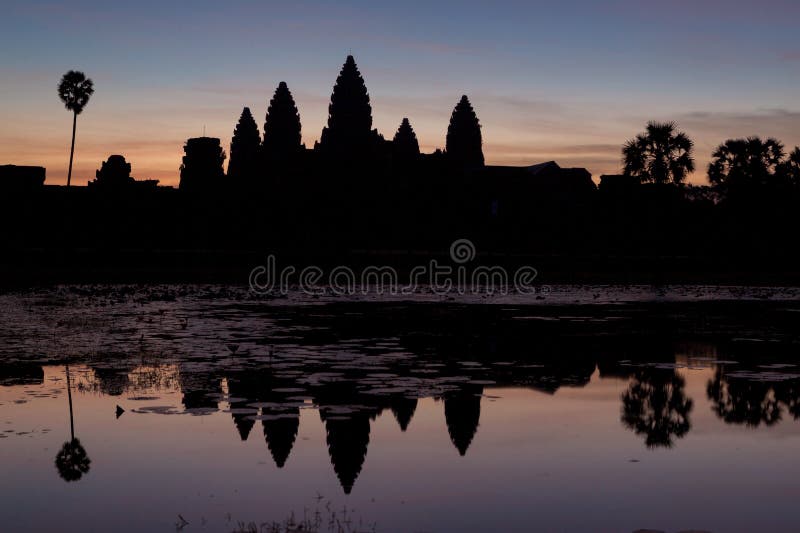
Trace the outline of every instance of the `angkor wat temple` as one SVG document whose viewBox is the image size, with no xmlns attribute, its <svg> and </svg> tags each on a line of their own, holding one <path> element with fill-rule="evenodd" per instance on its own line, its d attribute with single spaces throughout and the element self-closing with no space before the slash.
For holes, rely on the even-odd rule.
<svg viewBox="0 0 800 533">
<path fill-rule="evenodd" d="M 315 176 L 326 179 L 325 175 L 340 174 L 350 175 L 366 171 L 372 175 L 395 171 L 405 175 L 429 172 L 440 174 L 444 170 L 490 176 L 509 182 L 514 180 L 545 181 L 552 187 L 561 179 L 572 188 L 594 189 L 591 175 L 584 169 L 560 169 L 554 162 L 528 167 L 485 167 L 480 122 L 468 98 L 465 94 L 454 108 L 447 131 L 445 152 L 439 150 L 429 154 L 421 153 L 416 135 L 408 118 L 403 118 L 392 140 L 387 140 L 374 128 L 369 93 L 352 55 L 349 55 L 333 87 L 327 123 L 313 148 L 308 148 L 301 142 L 301 120 L 296 104 L 286 83 L 282 81 L 277 88 L 267 110 L 262 137 L 250 109 L 245 106 L 233 133 L 227 175 L 223 169 L 225 155 L 219 139 L 205 137 L 189 139 L 184 149 L 180 188 L 189 191 L 217 190 L 227 187 L 269 190 L 285 179 L 303 180 Z M 493 209 L 498 209 L 496 197 Z"/>
<path fill-rule="evenodd" d="M 11 252 L 0 266 L 15 276 L 32 276 L 40 268 L 81 273 L 91 264 L 91 277 L 145 271 L 144 276 L 187 281 L 193 268 L 217 278 L 221 270 L 240 280 L 270 252 L 290 261 L 393 265 L 402 269 L 437 256 L 445 257 L 453 240 L 469 238 L 479 250 L 478 260 L 529 265 L 563 280 L 659 281 L 741 281 L 743 272 L 750 279 L 799 278 L 796 247 L 785 246 L 800 227 L 795 214 L 800 203 L 800 186 L 787 192 L 743 195 L 720 202 L 711 189 L 672 183 L 648 183 L 626 176 L 602 176 L 597 187 L 586 168 L 563 168 L 553 161 L 520 167 L 485 165 L 480 122 L 466 94 L 453 109 L 443 149 L 422 154 L 411 122 L 405 117 L 390 141 L 373 128 L 371 98 L 353 57 L 348 56 L 333 87 L 327 122 L 313 148 L 302 144 L 300 114 L 287 84 L 281 81 L 270 100 L 261 132 L 251 110 L 245 106 L 234 131 L 228 157 L 218 138 L 202 137 L 186 141 L 178 189 L 131 178 L 131 164 L 117 154 L 103 163 L 90 187 L 42 187 L 43 168 L 25 177 L 25 170 L 8 166 L 16 184 L 0 197 L 0 224 L 15 228 L 0 235 L 0 245 Z"/>
</svg>

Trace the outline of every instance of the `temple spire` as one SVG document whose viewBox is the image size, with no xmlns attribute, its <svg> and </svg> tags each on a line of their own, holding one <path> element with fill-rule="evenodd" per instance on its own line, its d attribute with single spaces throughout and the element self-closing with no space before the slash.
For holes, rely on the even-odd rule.
<svg viewBox="0 0 800 533">
<path fill-rule="evenodd" d="M 484 157 L 482 151 L 482 144 L 481 127 L 475 112 L 467 96 L 463 95 L 453 111 L 448 129 L 446 141 L 446 148 L 447 156 L 454 164 L 465 167 L 482 167 L 484 163 Z"/>
<path fill-rule="evenodd" d="M 281 81 L 275 91 L 274 95 L 269 104 L 268 110 L 265 118 L 263 147 L 265 155 L 269 158 L 284 157 L 296 153 L 302 148 L 301 139 L 301 125 L 299 113 L 292 95 L 286 83 Z"/>
<path fill-rule="evenodd" d="M 403 119 L 393 139 L 393 151 L 396 158 L 406 160 L 416 158 L 420 154 L 419 144 L 415 133 L 407 117 Z"/>
<path fill-rule="evenodd" d="M 329 115 L 327 125 L 323 130 L 320 141 L 320 148 L 340 155 L 357 155 L 369 149 L 371 141 L 378 135 L 372 129 L 372 118 L 370 100 L 366 86 L 352 55 L 348 55 L 334 86 L 329 107 Z"/>
<path fill-rule="evenodd" d="M 258 171 L 258 166 L 260 146 L 260 136 L 257 125 L 249 108 L 244 107 L 238 123 L 234 131 L 230 148 L 230 157 L 228 169 L 228 177 L 237 180 L 249 181 L 255 177 Z"/>
</svg>

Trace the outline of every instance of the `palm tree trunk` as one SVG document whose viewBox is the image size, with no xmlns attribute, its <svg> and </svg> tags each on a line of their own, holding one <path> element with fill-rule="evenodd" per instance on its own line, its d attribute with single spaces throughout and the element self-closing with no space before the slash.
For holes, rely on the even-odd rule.
<svg viewBox="0 0 800 533">
<path fill-rule="evenodd" d="M 76 127 L 77 113 L 74 111 L 73 118 L 72 140 L 71 145 L 70 158 L 68 174 L 67 187 L 69 187 L 71 183 L 71 178 L 74 152 L 76 131 Z"/>
<path fill-rule="evenodd" d="M 66 368 L 66 376 L 68 391 L 68 396 L 70 415 L 71 440 L 71 441 L 75 441 L 74 432 L 73 409 L 71 393 L 69 367 L 67 363 Z"/>
</svg>

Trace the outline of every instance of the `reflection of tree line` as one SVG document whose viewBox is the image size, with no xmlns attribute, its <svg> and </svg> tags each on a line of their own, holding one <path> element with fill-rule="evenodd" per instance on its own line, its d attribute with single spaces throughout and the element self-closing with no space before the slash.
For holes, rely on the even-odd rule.
<svg viewBox="0 0 800 533">
<path fill-rule="evenodd" d="M 713 378 L 708 381 L 706 391 L 713 412 L 726 423 L 753 427 L 774 425 L 782 419 L 785 411 L 796 420 L 800 418 L 800 375 L 769 373 L 762 364 L 745 363 L 727 366 L 723 364 L 716 367 Z M 646 365 L 632 371 L 628 388 L 622 396 L 622 423 L 636 433 L 644 436 L 647 447 L 672 447 L 675 438 L 683 438 L 691 428 L 690 415 L 694 402 L 685 395 L 685 379 L 674 370 L 661 365 L 656 366 Z"/>
<path fill-rule="evenodd" d="M 671 447 L 674 443 L 674 438 L 683 438 L 691 428 L 689 415 L 693 407 L 693 401 L 684 395 L 685 381 L 675 370 L 645 367 L 636 371 L 632 377 L 628 389 L 622 396 L 622 423 L 637 434 L 644 436 L 647 447 Z"/>
<path fill-rule="evenodd" d="M 371 423 L 386 410 L 391 411 L 401 430 L 406 431 L 412 421 L 418 402 L 414 389 L 375 394 L 359 380 L 370 372 L 368 367 L 361 373 L 352 370 L 342 377 L 312 385 L 298 385 L 298 377 L 281 375 L 266 365 L 254 365 L 245 369 L 210 371 L 199 371 L 191 366 L 178 374 L 184 408 L 200 413 L 218 410 L 225 381 L 234 426 L 241 440 L 247 440 L 256 424 L 260 422 L 265 443 L 277 467 L 282 468 L 289 458 L 298 434 L 300 408 L 304 398 L 309 398 L 317 408 L 326 430 L 326 440 L 332 465 L 345 492 L 350 492 L 364 464 L 370 437 Z M 621 363 L 612 358 L 595 359 L 575 356 L 570 364 L 564 360 L 504 366 L 484 365 L 469 377 L 497 382 L 497 386 L 524 386 L 551 394 L 562 386 L 586 386 L 594 370 L 599 369 L 601 377 L 627 379 L 629 385 L 621 397 L 621 421 L 626 428 L 642 436 L 647 447 L 669 447 L 690 432 L 693 402 L 685 393 L 685 380 L 675 368 L 674 358 L 659 355 L 660 364 L 634 360 Z M 776 424 L 786 413 L 800 419 L 800 380 L 787 375 L 763 373 L 770 369 L 746 364 L 719 365 L 707 385 L 707 396 L 716 415 L 726 423 L 755 426 Z M 464 380 L 454 380 L 438 393 L 427 390 L 416 391 L 418 396 L 435 396 L 443 401 L 446 426 L 452 442 L 460 455 L 466 454 L 477 432 L 484 386 Z M 59 471 L 65 480 L 77 480 L 88 470 L 89 460 L 73 433 L 56 461 Z M 44 374 L 39 365 L 16 364 L 0 366 L 0 383 L 7 385 L 43 384 Z M 110 394 L 120 394 L 125 391 L 123 372 L 99 368 L 94 375 L 100 390 Z M 440 376 L 457 376 L 467 370 L 452 361 L 444 360 Z M 407 376 L 409 368 L 391 368 L 398 376 Z M 754 380 L 760 373 L 773 381 Z M 310 375 L 314 369 L 304 369 L 303 375 Z"/>
<path fill-rule="evenodd" d="M 714 376 L 707 385 L 707 394 L 712 403 L 712 408 L 719 418 L 730 424 L 739 424 L 755 427 L 762 425 L 771 426 L 783 419 L 784 410 L 796 420 L 800 418 L 800 379 L 786 375 L 772 376 L 770 381 L 755 379 L 747 375 L 748 370 L 721 365 L 716 370 Z"/>
</svg>

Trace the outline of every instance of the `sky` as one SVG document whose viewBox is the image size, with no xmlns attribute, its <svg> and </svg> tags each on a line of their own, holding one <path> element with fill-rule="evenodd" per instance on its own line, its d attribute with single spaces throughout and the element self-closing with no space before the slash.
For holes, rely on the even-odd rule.
<svg viewBox="0 0 800 533">
<path fill-rule="evenodd" d="M 185 140 L 204 134 L 220 138 L 226 150 L 243 106 L 250 107 L 262 131 L 268 103 L 279 81 L 286 81 L 298 104 L 306 146 L 313 146 L 326 122 L 331 88 L 348 53 L 354 54 L 372 101 L 374 128 L 390 139 L 404 116 L 410 119 L 424 152 L 443 146 L 450 113 L 462 94 L 468 94 L 481 122 L 487 164 L 527 165 L 555 159 L 562 166 L 584 166 L 595 176 L 620 171 L 620 145 L 644 129 L 647 120 L 672 120 L 696 142 L 697 171 L 688 181 L 706 184 L 705 168 L 715 147 L 728 138 L 756 135 L 776 137 L 788 147 L 800 145 L 800 1 L 794 0 L 731 1 L 724 0 L 652 2 L 646 0 L 480 1 L 287 1 L 106 2 L 79 0 L 65 3 L 5 1 L 0 22 L 0 164 L 39 165 L 47 167 L 47 184 L 66 183 L 72 117 L 57 97 L 57 82 L 68 69 L 82 70 L 94 81 L 96 92 L 78 121 L 73 183 L 85 184 L 110 154 L 124 154 L 136 179 L 158 179 L 165 185 L 177 185 Z"/>
</svg>

